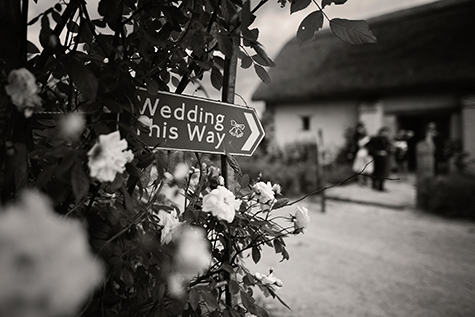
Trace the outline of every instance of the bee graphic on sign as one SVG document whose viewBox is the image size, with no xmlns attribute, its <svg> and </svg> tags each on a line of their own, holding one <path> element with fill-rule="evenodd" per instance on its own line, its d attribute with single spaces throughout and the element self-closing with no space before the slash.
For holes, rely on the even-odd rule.
<svg viewBox="0 0 475 317">
<path fill-rule="evenodd" d="M 229 132 L 231 135 L 237 138 L 241 138 L 244 134 L 243 130 L 245 129 L 245 126 L 246 125 L 237 123 L 235 120 L 231 120 L 231 125 L 232 127 Z"/>
</svg>

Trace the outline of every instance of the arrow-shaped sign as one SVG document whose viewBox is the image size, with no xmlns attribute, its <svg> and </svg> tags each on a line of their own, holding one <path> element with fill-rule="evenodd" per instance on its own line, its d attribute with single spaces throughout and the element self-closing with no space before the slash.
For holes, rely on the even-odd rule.
<svg viewBox="0 0 475 317">
<path fill-rule="evenodd" d="M 140 138 L 149 146 L 159 148 L 222 154 L 228 154 L 248 156 L 252 155 L 263 138 L 265 134 L 254 108 L 249 108 L 196 97 L 160 92 L 153 96 L 144 91 L 139 90 L 138 95 L 141 105 L 140 114 L 149 117 L 152 121 L 149 133 L 145 134 L 138 132 Z"/>
</svg>

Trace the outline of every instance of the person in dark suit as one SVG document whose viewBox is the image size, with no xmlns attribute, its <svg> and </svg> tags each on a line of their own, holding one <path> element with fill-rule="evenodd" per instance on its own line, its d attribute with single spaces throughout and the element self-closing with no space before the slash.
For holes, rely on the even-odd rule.
<svg viewBox="0 0 475 317">
<path fill-rule="evenodd" d="M 389 156 L 391 152 L 391 142 L 389 138 L 389 128 L 383 127 L 378 131 L 378 135 L 371 138 L 367 145 L 368 150 L 370 155 L 374 158 L 374 166 L 372 184 L 373 189 L 381 191 L 384 191 L 384 183 L 385 179 L 388 175 L 389 171 Z"/>
</svg>

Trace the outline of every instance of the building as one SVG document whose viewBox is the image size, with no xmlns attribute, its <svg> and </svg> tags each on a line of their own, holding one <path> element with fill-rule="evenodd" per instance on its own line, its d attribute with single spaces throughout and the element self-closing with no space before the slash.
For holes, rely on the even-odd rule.
<svg viewBox="0 0 475 317">
<path fill-rule="evenodd" d="M 410 129 L 416 133 L 410 146 L 411 159 L 414 163 L 415 143 L 424 138 L 425 128 L 429 122 L 435 122 L 441 138 L 447 141 L 461 141 L 464 150 L 475 158 L 475 35 L 475 0 L 445 0 L 388 14 L 368 20 L 371 30 L 378 40 L 377 44 L 354 46 L 344 43 L 334 36 L 330 30 L 322 30 L 315 41 L 300 48 L 295 38 L 286 44 L 276 58 L 277 67 L 270 69 L 272 85 L 261 84 L 253 95 L 253 100 L 265 101 L 267 110 L 273 115 L 275 140 L 280 146 L 300 140 L 315 139 L 320 128 L 323 132 L 327 150 L 335 150 L 343 145 L 345 129 L 355 126 L 358 121 L 364 122 L 370 134 L 374 134 L 382 126 L 389 126 L 393 134 L 399 129 Z"/>
</svg>

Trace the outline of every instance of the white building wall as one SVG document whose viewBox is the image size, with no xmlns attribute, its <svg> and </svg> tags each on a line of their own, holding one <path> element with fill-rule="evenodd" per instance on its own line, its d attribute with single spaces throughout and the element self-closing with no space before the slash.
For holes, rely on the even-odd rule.
<svg viewBox="0 0 475 317">
<path fill-rule="evenodd" d="M 360 122 L 364 123 L 368 135 L 376 135 L 379 130 L 383 125 L 384 122 L 383 117 L 383 105 L 379 102 L 374 103 L 361 103 L 358 108 L 358 117 Z"/>
<path fill-rule="evenodd" d="M 357 122 L 357 105 L 355 101 L 325 102 L 301 104 L 285 104 L 276 106 L 274 114 L 275 136 L 277 144 L 281 146 L 298 141 L 306 141 L 317 140 L 318 130 L 322 129 L 325 148 L 326 152 L 330 155 L 344 145 L 345 140 L 344 135 L 346 129 L 355 126 Z M 306 116 L 310 117 L 310 131 L 303 131 L 302 118 Z"/>
</svg>

